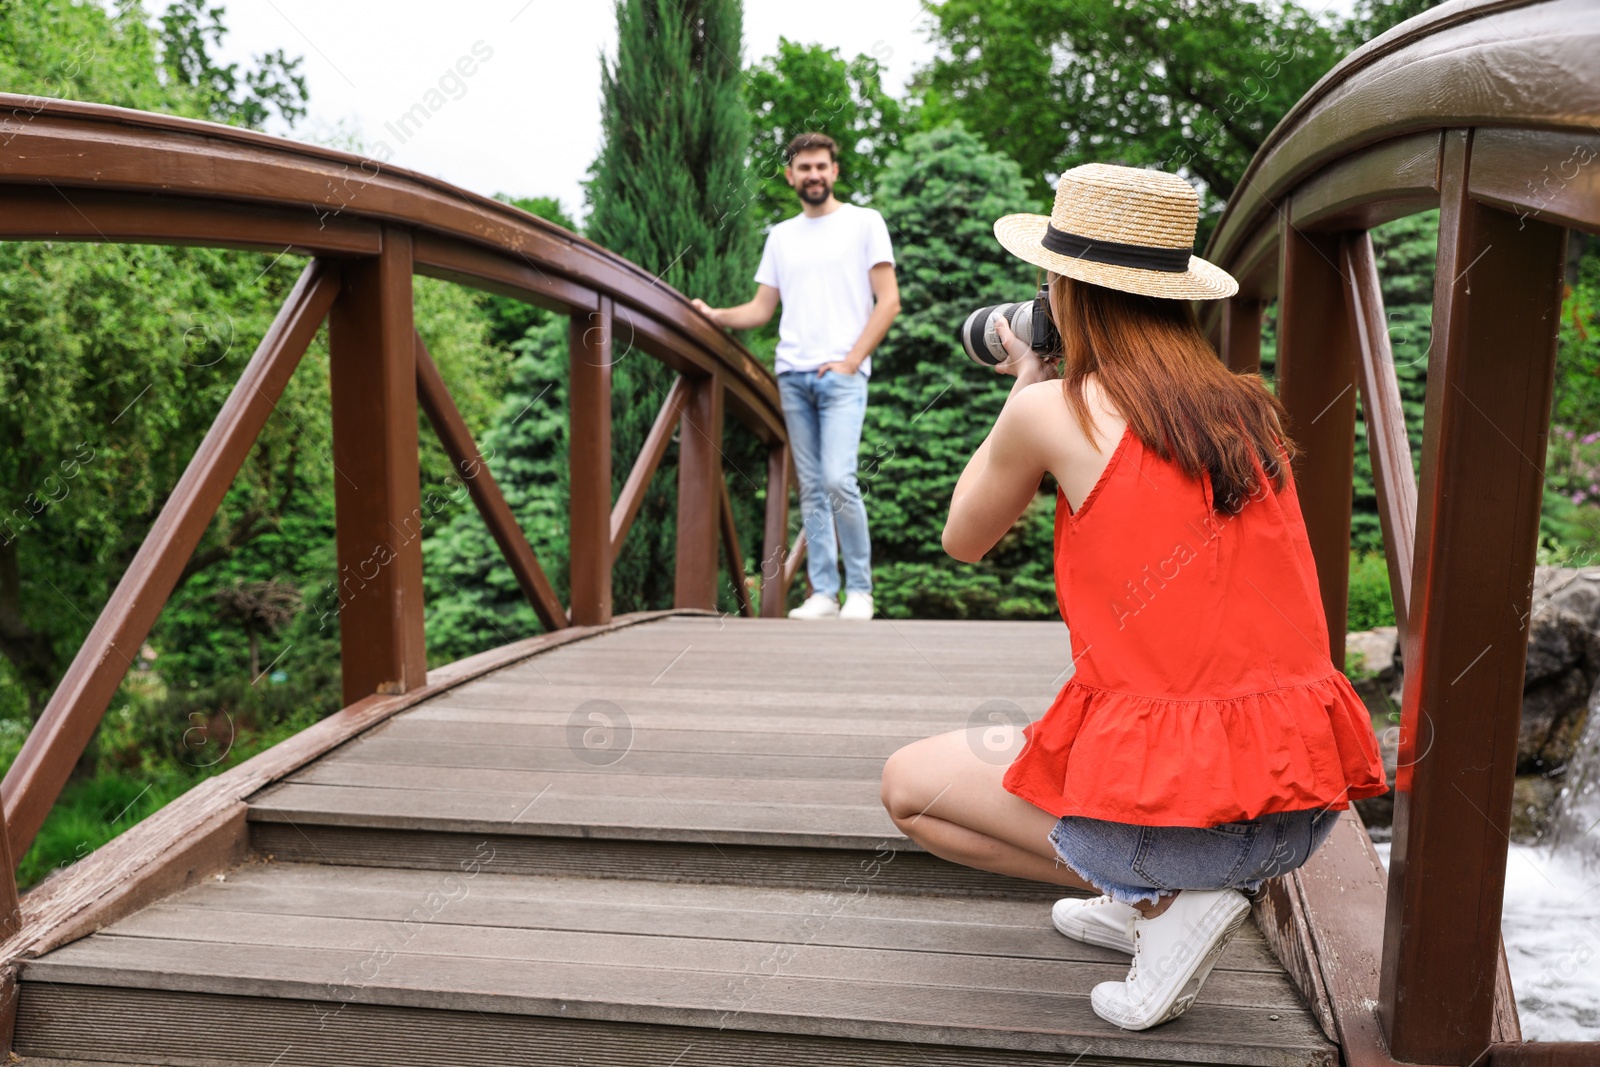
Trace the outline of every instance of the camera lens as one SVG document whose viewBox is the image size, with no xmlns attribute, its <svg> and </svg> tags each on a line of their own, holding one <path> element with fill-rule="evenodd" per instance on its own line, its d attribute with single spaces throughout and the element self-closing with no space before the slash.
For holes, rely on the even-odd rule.
<svg viewBox="0 0 1600 1067">
<path fill-rule="evenodd" d="M 963 348 L 970 359 L 983 366 L 990 367 L 1006 362 L 1010 358 L 1000 341 L 995 326 L 996 319 L 1004 316 L 1014 333 L 1025 345 L 1032 342 L 1032 302 L 1011 302 L 978 309 L 969 315 L 959 332 Z"/>
</svg>

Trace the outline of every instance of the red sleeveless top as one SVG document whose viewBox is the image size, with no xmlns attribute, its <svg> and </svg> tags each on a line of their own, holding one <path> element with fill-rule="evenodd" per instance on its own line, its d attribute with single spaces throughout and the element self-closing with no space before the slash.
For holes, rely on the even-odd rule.
<svg viewBox="0 0 1600 1067">
<path fill-rule="evenodd" d="M 1132 824 L 1206 827 L 1276 812 L 1322 807 L 1338 810 L 1387 790 L 1370 715 L 1344 674 L 1332 664 L 1314 562 L 1291 476 L 1279 494 L 1257 461 L 1258 488 L 1238 514 L 1211 513 L 1211 478 L 1191 479 L 1173 462 L 1147 450 L 1129 426 L 1089 495 L 1075 514 L 1059 489 L 1055 525 L 1055 583 L 1076 669 L 1045 714 L 1023 730 L 1028 743 L 1004 774 L 1006 790 L 1057 816 L 1073 815 Z"/>
</svg>

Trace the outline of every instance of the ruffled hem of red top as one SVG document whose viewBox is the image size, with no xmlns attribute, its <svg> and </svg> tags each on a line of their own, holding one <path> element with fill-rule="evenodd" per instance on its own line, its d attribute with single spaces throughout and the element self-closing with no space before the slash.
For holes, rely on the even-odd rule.
<svg viewBox="0 0 1600 1067">
<path fill-rule="evenodd" d="M 1005 773 L 1002 784 L 1010 792 L 1059 817 L 1071 815 L 1138 825 L 1209 827 L 1277 812 L 1319 808 L 1342 810 L 1353 800 L 1382 795 L 1388 789 L 1370 715 L 1347 678 L 1335 669 L 1324 678 L 1245 695 L 1214 699 L 1172 699 L 1107 690 L 1069 679 L 1046 714 L 1023 730 L 1029 742 Z"/>
</svg>

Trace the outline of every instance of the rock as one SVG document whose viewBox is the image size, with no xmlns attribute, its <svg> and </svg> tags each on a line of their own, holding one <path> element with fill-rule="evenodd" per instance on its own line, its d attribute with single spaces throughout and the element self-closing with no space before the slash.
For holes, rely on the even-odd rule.
<svg viewBox="0 0 1600 1067">
<path fill-rule="evenodd" d="M 1562 674 L 1575 667 L 1584 667 L 1592 672 L 1600 667 L 1600 635 L 1593 633 L 1590 627 L 1600 622 L 1600 615 L 1590 619 L 1553 602 L 1536 602 L 1530 622 L 1524 686 L 1531 687 Z"/>
<path fill-rule="evenodd" d="M 1396 657 L 1398 637 L 1397 627 L 1387 626 L 1368 631 L 1346 634 L 1346 659 L 1356 658 L 1357 662 L 1351 664 L 1352 668 L 1364 673 L 1376 675 L 1390 669 Z"/>
<path fill-rule="evenodd" d="M 1386 828 L 1391 826 L 1393 821 L 1394 791 L 1392 788 L 1381 796 L 1354 801 L 1352 805 L 1367 828 Z"/>
<path fill-rule="evenodd" d="M 1600 566 L 1583 568 L 1537 567 L 1535 576 L 1534 599 L 1535 604 L 1546 601 L 1591 621 L 1591 626 L 1600 626 Z"/>
<path fill-rule="evenodd" d="M 1586 719 L 1588 699 L 1594 688 L 1594 680 L 1582 666 L 1575 666 L 1560 675 L 1528 689 L 1524 693 L 1518 743 L 1518 774 L 1549 773 L 1563 766 L 1571 759 Z"/>
<path fill-rule="evenodd" d="M 1552 805 L 1562 809 L 1561 790 L 1578 788 L 1589 825 L 1600 815 L 1600 793 L 1600 566 L 1583 568 L 1537 567 L 1532 607 L 1528 621 L 1528 646 L 1517 760 L 1518 783 L 1513 817 L 1524 839 L 1530 839 L 1550 824 Z M 1394 773 L 1395 745 L 1403 688 L 1403 647 L 1393 626 L 1346 636 L 1346 652 L 1354 674 L 1351 682 L 1370 712 L 1391 781 Z M 1356 805 L 1369 826 L 1387 825 L 1391 796 Z M 1576 782 L 1563 771 L 1573 761 L 1584 764 Z M 1600 832 L 1589 835 L 1600 843 Z"/>
<path fill-rule="evenodd" d="M 1561 784 L 1558 780 L 1538 775 L 1526 775 L 1515 778 L 1510 833 L 1513 841 L 1522 844 L 1533 844 L 1541 840 L 1550 825 L 1554 807 L 1561 790 Z"/>
</svg>

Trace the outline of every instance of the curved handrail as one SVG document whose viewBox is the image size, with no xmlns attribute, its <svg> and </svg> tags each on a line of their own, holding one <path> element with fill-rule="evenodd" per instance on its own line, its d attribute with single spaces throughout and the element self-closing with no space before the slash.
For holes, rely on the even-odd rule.
<svg viewBox="0 0 1600 1067">
<path fill-rule="evenodd" d="M 1290 109 L 1249 164 L 1208 245 L 1206 256 L 1239 278 L 1239 294 L 1207 309 L 1207 326 L 1230 369 L 1258 370 L 1264 303 L 1277 298 L 1276 390 L 1303 451 L 1294 466 L 1335 661 L 1343 663 L 1357 398 L 1364 414 L 1394 604 L 1407 670 L 1400 720 L 1391 872 L 1385 877 L 1363 833 L 1339 836 L 1264 897 L 1264 928 L 1311 1000 L 1325 990 L 1333 1028 L 1350 1062 L 1527 1063 L 1498 936 L 1565 254 L 1568 228 L 1600 233 L 1600 7 L 1589 0 L 1455 0 L 1408 20 L 1349 55 Z M 1415 473 L 1369 228 L 1437 206 L 1440 218 L 1420 477 Z M 1573 1045 L 1542 1053 L 1550 1063 L 1593 1062 L 1597 1045 Z"/>
<path fill-rule="evenodd" d="M 375 159 L 215 123 L 103 105 L 0 94 L 0 183 L 18 208 L 0 215 L 0 239 L 128 240 L 238 247 L 339 257 L 378 251 L 378 223 L 403 225 L 415 233 L 417 271 L 503 292 L 570 313 L 594 311 L 602 295 L 618 302 L 659 356 L 681 368 L 724 373 L 739 411 L 767 442 L 782 437 L 783 420 L 774 379 L 746 349 L 692 308 L 687 298 L 639 266 L 562 227 L 507 204 Z"/>
<path fill-rule="evenodd" d="M 1309 220 L 1320 229 L 1342 226 L 1375 201 L 1388 210 L 1365 216 L 1366 221 L 1402 215 L 1431 205 L 1417 190 L 1431 187 L 1437 200 L 1437 181 L 1414 161 L 1428 150 L 1424 139 L 1399 143 L 1401 137 L 1448 129 L 1486 127 L 1594 135 L 1600 126 L 1600 22 L 1589 0 L 1454 0 L 1404 22 L 1354 52 L 1322 77 L 1273 129 L 1247 167 L 1208 244 L 1206 256 L 1228 269 L 1241 268 L 1250 276 L 1253 263 L 1241 263 L 1258 231 L 1298 186 L 1331 163 L 1383 142 L 1411 144 L 1412 152 L 1392 161 L 1394 169 L 1366 175 L 1366 188 L 1350 188 L 1339 215 Z M 1559 165 L 1573 145 L 1557 136 L 1546 136 L 1551 152 L 1519 176 L 1505 176 L 1497 199 L 1500 206 L 1538 211 L 1590 230 L 1600 227 L 1600 211 L 1565 216 L 1538 185 L 1543 167 Z M 1241 277 L 1247 295 L 1259 297 L 1276 292 L 1271 277 Z M 1408 176 L 1397 169 L 1408 159 L 1414 162 Z M 1591 172 L 1584 177 L 1591 190 L 1597 180 Z M 1410 197 L 1387 205 L 1381 202 L 1396 196 Z"/>
<path fill-rule="evenodd" d="M 676 608 L 715 609 L 719 542 L 743 613 L 753 612 L 721 458 L 724 407 L 767 444 L 768 472 L 762 559 L 762 614 L 778 614 L 794 566 L 786 540 L 791 462 L 776 381 L 746 350 L 659 278 L 607 249 L 509 205 L 374 159 L 218 124 L 95 104 L 0 94 L 0 239 L 188 244 L 304 253 L 311 258 L 14 762 L 0 790 L 0 937 L 19 922 L 14 873 L 121 680 L 117 665 L 131 662 L 304 350 L 325 319 L 330 326 L 333 459 L 348 476 L 336 480 L 340 606 L 341 658 L 346 704 L 425 686 L 416 426 L 418 410 L 427 415 L 529 601 L 547 628 L 604 625 L 611 620 L 611 564 L 675 428 L 680 427 Z M 418 272 L 519 298 L 570 315 L 571 609 L 560 605 L 414 327 L 410 277 Z M 618 500 L 611 497 L 611 367 L 636 348 L 680 373 Z"/>
</svg>

